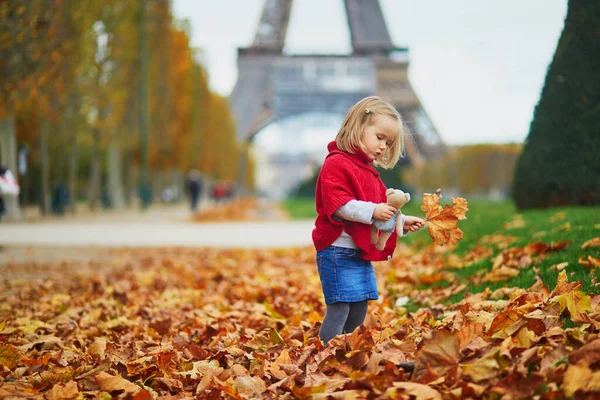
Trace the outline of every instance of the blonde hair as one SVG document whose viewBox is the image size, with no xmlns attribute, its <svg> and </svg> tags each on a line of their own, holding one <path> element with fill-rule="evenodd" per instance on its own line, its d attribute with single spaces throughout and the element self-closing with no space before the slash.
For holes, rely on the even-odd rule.
<svg viewBox="0 0 600 400">
<path fill-rule="evenodd" d="M 341 127 L 336 137 L 336 144 L 339 149 L 350 153 L 354 153 L 365 148 L 362 139 L 365 128 L 371 125 L 375 116 L 380 115 L 394 119 L 398 122 L 398 134 L 382 155 L 381 161 L 377 160 L 379 165 L 386 169 L 390 169 L 394 167 L 400 158 L 405 155 L 404 137 L 409 134 L 408 129 L 405 125 L 398 111 L 390 104 L 377 96 L 370 96 L 361 100 L 351 107 L 346 115 Z"/>
</svg>

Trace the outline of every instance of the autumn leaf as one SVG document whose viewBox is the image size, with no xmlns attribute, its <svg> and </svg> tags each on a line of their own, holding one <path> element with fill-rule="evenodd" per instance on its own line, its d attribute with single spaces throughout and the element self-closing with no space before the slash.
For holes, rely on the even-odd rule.
<svg viewBox="0 0 600 400">
<path fill-rule="evenodd" d="M 416 362 L 415 363 L 414 380 L 421 381 L 425 379 L 424 383 L 445 375 L 450 370 L 458 366 L 459 356 L 459 338 L 455 333 L 445 330 L 438 330 L 433 333 L 432 339 L 428 340 L 420 351 Z M 432 373 L 435 375 L 428 377 Z"/>
<path fill-rule="evenodd" d="M 441 400 L 442 398 L 441 394 L 436 390 L 426 385 L 410 382 L 394 382 L 393 385 L 394 389 L 388 389 L 385 395 L 389 395 L 389 398 L 399 398 L 398 395 L 400 394 L 409 395 L 412 399 L 413 397 L 417 400 Z"/>
<path fill-rule="evenodd" d="M 482 279 L 483 282 L 499 282 L 505 280 L 511 279 L 519 274 L 519 271 L 520 270 L 504 266 L 500 266 L 502 267 L 494 269 L 485 275 Z"/>
<path fill-rule="evenodd" d="M 120 376 L 114 376 L 109 374 L 105 372 L 99 372 L 94 378 L 99 387 L 107 392 L 118 391 L 122 390 L 126 393 L 131 394 L 135 394 L 139 392 L 141 388 L 133 383 L 125 379 Z"/>
<path fill-rule="evenodd" d="M 18 364 L 22 357 L 18 350 L 13 346 L 9 344 L 0 343 L 0 365 L 4 365 L 10 369 L 12 369 Z"/>
<path fill-rule="evenodd" d="M 588 365 L 592 365 L 597 364 L 600 360 L 600 339 L 596 339 L 591 342 L 586 344 L 579 349 L 569 354 L 568 359 L 571 364 L 576 364 L 582 361 Z"/>
<path fill-rule="evenodd" d="M 462 220 L 467 219 L 466 214 L 468 210 L 468 205 L 466 199 L 462 198 L 451 198 L 453 199 L 453 203 L 452 208 L 454 210 L 456 217 L 460 220 Z"/>
<path fill-rule="evenodd" d="M 79 397 L 79 392 L 77 382 L 74 381 L 70 381 L 65 384 L 59 383 L 54 385 L 46 397 L 50 400 L 64 400 L 75 399 Z"/>
<path fill-rule="evenodd" d="M 591 256 L 587 256 L 587 258 L 584 256 L 580 256 L 578 260 L 578 263 L 585 266 L 589 268 L 600 268 L 600 258 L 595 258 Z"/>
<path fill-rule="evenodd" d="M 213 379 L 220 375 L 224 370 L 223 368 L 219 366 L 219 362 L 216 360 L 209 361 L 207 360 L 203 360 L 198 363 L 194 363 L 194 367 L 192 371 L 194 375 L 192 376 L 193 380 L 199 373 L 202 377 L 196 388 L 195 393 L 198 395 L 202 393 L 206 390 L 211 388 L 214 383 Z"/>
<path fill-rule="evenodd" d="M 101 360 L 104 359 L 107 343 L 106 339 L 98 338 L 88 347 L 88 354 Z"/>
<path fill-rule="evenodd" d="M 498 375 L 501 367 L 498 361 L 499 355 L 499 348 L 494 348 L 487 353 L 484 357 L 477 359 L 474 363 L 466 365 L 464 368 L 464 374 L 475 382 L 478 382 L 492 378 Z"/>
<path fill-rule="evenodd" d="M 565 395 L 572 397 L 577 391 L 586 392 L 596 392 L 600 391 L 600 371 L 593 372 L 590 367 L 584 364 L 579 364 L 575 365 L 569 365 L 564 375 L 563 388 Z"/>
<path fill-rule="evenodd" d="M 600 245 L 600 237 L 596 237 L 596 238 L 591 239 L 582 244 L 581 249 L 584 249 L 592 247 L 599 247 Z"/>
<path fill-rule="evenodd" d="M 561 294 L 569 292 L 574 290 L 578 290 L 581 286 L 581 282 L 576 281 L 574 282 L 568 282 L 566 271 L 563 269 L 558 275 L 557 283 L 555 289 L 551 292 L 550 296 L 552 297 L 561 295 Z"/>
<path fill-rule="evenodd" d="M 552 303 L 558 303 L 560 306 L 560 311 L 562 312 L 567 308 L 572 319 L 577 318 L 583 313 L 587 311 L 592 311 L 590 301 L 590 297 L 584 293 L 580 291 L 573 290 L 562 294 L 552 300 Z"/>
<path fill-rule="evenodd" d="M 237 392 L 244 398 L 258 398 L 266 391 L 266 387 L 265 383 L 261 378 L 256 376 L 252 377 L 248 375 L 235 377 L 234 386 Z"/>
<path fill-rule="evenodd" d="M 270 367 L 270 371 L 274 377 L 280 380 L 286 378 L 288 375 L 282 367 L 282 365 L 287 364 L 291 364 L 291 359 L 287 350 L 288 349 L 284 349 L 276 360 L 272 363 Z"/>
<path fill-rule="evenodd" d="M 448 206 L 442 207 L 439 203 L 440 195 L 436 194 L 432 194 L 424 193 L 421 208 L 426 214 L 426 220 L 428 223 L 428 230 L 431 237 L 435 243 L 440 245 L 449 244 L 454 245 L 463 237 L 463 232 L 457 226 L 458 220 L 466 219 L 466 213 L 468 209 L 466 200 L 463 198 L 453 198 L 453 203 L 452 207 Z"/>
</svg>

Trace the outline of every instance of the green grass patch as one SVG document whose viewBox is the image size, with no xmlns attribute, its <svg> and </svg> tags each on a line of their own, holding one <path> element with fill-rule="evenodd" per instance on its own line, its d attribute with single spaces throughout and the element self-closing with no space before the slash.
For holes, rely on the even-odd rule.
<svg viewBox="0 0 600 400">
<path fill-rule="evenodd" d="M 569 262 L 565 269 L 569 281 L 582 281 L 582 291 L 590 293 L 600 293 L 600 287 L 593 282 L 599 279 L 598 269 L 592 270 L 578 263 L 580 256 L 600 257 L 600 247 L 581 249 L 582 244 L 590 239 L 600 236 L 600 207 L 569 207 L 538 210 L 530 210 L 518 213 L 511 204 L 501 203 L 485 203 L 473 202 L 467 215 L 468 219 L 457 224 L 465 232 L 464 237 L 454 251 L 459 255 L 464 255 L 475 247 L 483 236 L 497 234 L 514 237 L 515 241 L 508 248 L 525 246 L 537 242 L 551 243 L 559 241 L 572 241 L 567 249 L 551 253 L 533 263 L 530 267 L 520 270 L 520 274 L 511 279 L 499 282 L 476 285 L 469 281 L 473 275 L 490 271 L 494 257 L 504 250 L 496 246 L 492 257 L 472 264 L 460 270 L 451 270 L 461 281 L 468 284 L 467 291 L 471 293 L 478 293 L 489 287 L 492 291 L 504 287 L 513 287 L 530 288 L 535 282 L 536 273 L 533 268 L 539 269 L 538 274 L 546 286 L 552 289 L 557 285 L 558 272 L 555 266 L 564 262 Z M 482 206 L 488 210 L 487 215 Z"/>
<path fill-rule="evenodd" d="M 291 198 L 286 200 L 281 204 L 285 211 L 287 211 L 291 218 L 296 219 L 305 219 L 310 218 L 314 219 L 317 215 L 315 206 L 315 202 L 314 198 Z"/>
<path fill-rule="evenodd" d="M 483 237 L 496 234 L 508 236 L 513 236 L 516 240 L 508 247 L 524 246 L 530 243 L 539 242 L 550 243 L 560 241 L 573 241 L 567 249 L 549 254 L 528 268 L 522 269 L 516 277 L 505 281 L 475 285 L 469 279 L 477 274 L 487 273 L 491 270 L 494 258 L 504 249 L 494 246 L 492 257 L 474 263 L 460 270 L 448 269 L 467 285 L 467 292 L 478 293 L 489 287 L 492 291 L 504 287 L 513 287 L 530 288 L 535 282 L 536 273 L 533 268 L 539 269 L 539 275 L 546 286 L 552 289 L 556 286 L 558 271 L 552 267 L 566 261 L 569 265 L 565 268 L 569 281 L 582 281 L 582 291 L 596 294 L 600 293 L 600 287 L 594 284 L 594 280 L 600 280 L 598 269 L 591 271 L 577 262 L 580 256 L 600 257 L 600 248 L 581 249 L 582 244 L 589 239 L 600 236 L 600 207 L 566 207 L 518 212 L 511 201 L 496 202 L 467 199 L 469 208 L 467 219 L 458 222 L 458 226 L 465 233 L 453 252 L 458 255 L 463 256 L 474 249 L 480 242 Z M 418 248 L 432 244 L 426 228 L 398 240 Z M 424 213 L 420 209 L 420 202 L 411 202 L 402 208 L 405 214 L 424 217 Z M 456 301 L 462 298 L 462 292 L 447 301 Z M 451 199 L 442 198 L 441 204 L 451 204 Z"/>
<path fill-rule="evenodd" d="M 493 201 L 471 200 L 467 198 L 468 206 L 467 219 L 458 222 L 458 226 L 464 232 L 464 236 L 453 251 L 456 255 L 463 256 L 474 249 L 480 242 L 483 237 L 496 234 L 515 237 L 515 241 L 508 247 L 522 246 L 536 242 L 552 243 L 558 241 L 573 241 L 567 249 L 550 254 L 528 268 L 522 269 L 517 277 L 502 282 L 474 285 L 469 279 L 476 274 L 488 272 L 491 268 L 494 257 L 504 249 L 497 246 L 493 247 L 493 256 L 489 258 L 472 264 L 460 270 L 450 270 L 463 282 L 468 284 L 468 293 L 478 293 L 488 287 L 492 290 L 504 287 L 514 287 L 529 288 L 535 281 L 536 274 L 533 268 L 539 269 L 539 274 L 545 285 L 552 289 L 556 286 L 558 272 L 553 266 L 567 261 L 569 265 L 565 268 L 569 281 L 582 281 L 582 291 L 590 293 L 600 293 L 600 287 L 595 284 L 594 280 L 600 280 L 600 275 L 597 270 L 591 271 L 577 262 L 580 256 L 600 258 L 600 247 L 581 249 L 582 244 L 589 239 L 600 236 L 600 207 L 569 207 L 534 210 L 529 210 L 519 213 L 511 201 Z M 293 218 L 316 218 L 314 199 L 310 198 L 288 199 L 283 205 Z M 418 249 L 432 244 L 426 228 L 398 240 Z M 405 214 L 425 218 L 424 212 L 420 208 L 422 199 L 415 198 L 402 209 Z M 451 204 L 451 198 L 442 198 L 441 204 Z M 462 293 L 453 297 L 462 298 Z"/>
<path fill-rule="evenodd" d="M 569 281 L 582 281 L 582 291 L 593 293 L 600 293 L 600 287 L 593 285 L 593 279 L 599 278 L 598 269 L 592 270 L 578 263 L 579 257 L 589 255 L 596 258 L 600 257 L 600 247 L 583 249 L 581 247 L 587 240 L 600 236 L 600 207 L 565 207 L 540 210 L 531 210 L 508 216 L 508 225 L 500 227 L 497 232 L 502 234 L 515 236 L 518 240 L 510 246 L 524 246 L 529 243 L 538 242 L 550 243 L 559 241 L 573 241 L 567 249 L 551 253 L 533 265 L 540 270 L 539 274 L 545 285 L 552 289 L 556 285 L 558 273 L 553 266 L 568 261 L 568 265 L 565 269 Z M 533 267 L 522 271 L 519 275 L 512 280 L 506 281 L 504 285 L 512 285 L 525 288 L 533 284 L 535 277 Z M 523 225 L 513 223 L 520 219 L 524 220 Z"/>
</svg>

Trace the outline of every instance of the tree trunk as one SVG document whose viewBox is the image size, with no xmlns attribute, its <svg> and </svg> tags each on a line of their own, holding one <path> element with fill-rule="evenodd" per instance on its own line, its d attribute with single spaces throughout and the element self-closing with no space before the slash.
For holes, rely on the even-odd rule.
<svg viewBox="0 0 600 400">
<path fill-rule="evenodd" d="M 162 191 L 164 188 L 163 180 L 162 171 L 157 169 L 153 169 L 150 177 L 151 181 L 151 185 L 153 198 L 153 201 L 160 203 L 162 199 Z"/>
<path fill-rule="evenodd" d="M 97 128 L 93 130 L 94 139 L 90 170 L 90 174 L 87 193 L 88 203 L 91 210 L 95 210 L 100 199 L 101 191 L 101 170 L 100 147 L 100 134 Z"/>
<path fill-rule="evenodd" d="M 113 142 L 109 146 L 107 154 L 108 178 L 108 191 L 111 201 L 112 207 L 116 209 L 122 209 L 125 203 L 124 199 L 122 175 L 121 154 L 121 149 L 117 143 Z"/>
<path fill-rule="evenodd" d="M 74 138 L 69 156 L 68 165 L 68 188 L 70 199 L 68 206 L 68 211 L 72 213 L 76 213 L 77 195 L 77 180 L 78 158 L 78 147 L 76 139 Z"/>
<path fill-rule="evenodd" d="M 40 150 L 41 176 L 40 199 L 40 207 L 42 215 L 47 215 L 50 210 L 50 165 L 48 144 L 47 140 L 49 127 L 47 121 L 41 117 L 40 124 L 39 142 Z"/>
<path fill-rule="evenodd" d="M 125 167 L 123 170 L 124 196 L 124 202 L 127 207 L 131 207 L 133 203 L 133 198 L 135 194 L 135 179 L 134 170 L 133 155 L 131 150 L 126 150 L 125 154 L 123 158 L 123 163 Z"/>
<path fill-rule="evenodd" d="M 15 120 L 11 113 L 5 118 L 0 118 L 0 164 L 4 165 L 11 170 L 16 179 L 19 176 L 17 168 L 17 150 L 15 132 Z M 19 201 L 19 196 L 7 196 L 2 196 L 6 207 L 6 215 L 3 217 L 9 220 L 18 220 L 20 217 Z"/>
<path fill-rule="evenodd" d="M 174 168 L 171 173 L 171 178 L 173 185 L 176 189 L 176 201 L 179 202 L 185 200 L 185 175 L 180 171 Z"/>
</svg>

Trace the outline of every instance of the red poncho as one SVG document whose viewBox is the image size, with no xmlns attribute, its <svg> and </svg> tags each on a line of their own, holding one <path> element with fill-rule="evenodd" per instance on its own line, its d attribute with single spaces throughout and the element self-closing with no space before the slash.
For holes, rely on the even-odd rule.
<svg viewBox="0 0 600 400">
<path fill-rule="evenodd" d="M 341 234 L 345 230 L 352 238 L 354 242 L 362 251 L 362 258 L 372 261 L 380 261 L 389 259 L 395 250 L 397 239 L 395 231 L 387 242 L 385 248 L 381 251 L 377 250 L 374 244 L 370 244 L 370 233 L 371 225 L 348 221 L 341 221 L 333 217 L 333 213 L 341 206 L 352 200 L 368 201 L 375 203 L 386 203 L 386 188 L 380 178 L 378 171 L 371 165 L 371 161 L 365 153 L 360 151 L 355 154 L 348 153 L 338 149 L 334 140 L 328 146 L 329 153 L 317 179 L 316 192 L 316 206 L 317 216 L 312 236 L 315 247 L 317 251 L 323 250 L 332 244 Z"/>
</svg>

